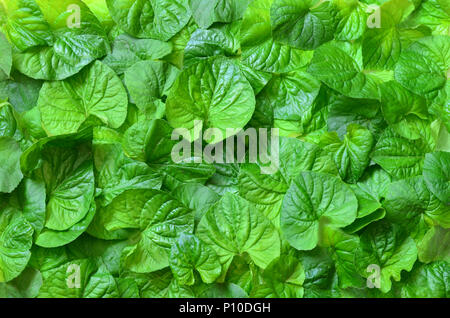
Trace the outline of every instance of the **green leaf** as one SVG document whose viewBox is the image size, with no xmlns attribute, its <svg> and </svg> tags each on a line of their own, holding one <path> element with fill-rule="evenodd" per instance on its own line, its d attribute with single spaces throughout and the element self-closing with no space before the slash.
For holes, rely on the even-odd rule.
<svg viewBox="0 0 450 318">
<path fill-rule="evenodd" d="M 133 36 L 140 38 L 153 38 L 165 41 L 169 40 L 187 24 L 191 15 L 188 4 L 188 0 L 106 0 L 108 8 L 113 19 L 124 31 Z"/>
<path fill-rule="evenodd" d="M 392 285 L 391 278 L 398 282 L 402 276 L 400 276 L 402 269 L 410 272 L 417 258 L 417 249 L 413 239 L 405 234 L 398 228 L 391 224 L 384 221 L 380 221 L 370 225 L 360 236 L 361 245 L 361 249 L 357 257 L 359 265 L 361 269 L 361 273 L 364 277 L 368 277 L 370 273 L 369 266 L 374 265 L 378 266 L 380 270 L 380 289 L 384 294 L 391 290 Z"/>
<path fill-rule="evenodd" d="M 272 261 L 262 273 L 262 283 L 255 286 L 254 287 L 251 292 L 251 297 L 262 298 L 302 298 L 304 291 L 302 286 L 305 279 L 305 273 L 302 265 L 297 258 L 290 255 L 284 255 Z"/>
<path fill-rule="evenodd" d="M 45 129 L 49 135 L 56 135 L 74 133 L 92 116 L 96 117 L 103 123 L 113 128 L 119 128 L 126 118 L 128 104 L 126 91 L 117 75 L 107 66 L 97 61 L 91 67 L 87 68 L 75 76 L 64 81 L 46 82 L 41 89 L 38 104 L 43 124 Z"/>
<path fill-rule="evenodd" d="M 171 136 L 173 130 L 166 121 L 158 119 L 153 120 L 143 120 L 139 121 L 128 129 L 123 136 L 122 144 L 125 154 L 131 158 L 145 162 L 152 163 L 161 163 L 171 161 L 170 156 L 171 153 L 176 141 L 171 140 L 170 136 Z"/>
<path fill-rule="evenodd" d="M 174 67 L 164 62 L 156 61 L 142 61 L 136 63 L 125 71 L 125 84 L 132 99 L 139 109 L 144 109 L 150 105 L 155 101 L 166 95 L 172 85 L 178 74 L 178 70 Z"/>
<path fill-rule="evenodd" d="M 241 28 L 241 38 L 242 62 L 249 66 L 258 70 L 279 73 L 288 72 L 304 66 L 308 63 L 312 56 L 312 52 L 305 52 L 274 41 L 272 34 L 270 16 L 270 10 L 273 0 L 253 0 L 249 5 L 244 15 Z"/>
<path fill-rule="evenodd" d="M 246 292 L 240 287 L 232 283 L 225 283 L 223 284 L 216 284 L 212 285 L 201 292 L 197 297 L 204 298 L 247 298 L 248 296 Z"/>
<path fill-rule="evenodd" d="M 261 174 L 261 169 L 259 165 L 255 164 L 242 164 L 239 173 L 238 181 L 239 195 L 250 202 L 275 225 L 275 227 L 279 228 L 279 219 L 281 206 L 284 195 L 287 191 L 288 187 L 280 173 L 272 175 Z"/>
<path fill-rule="evenodd" d="M 134 160 L 126 156 L 120 143 L 120 136 L 114 131 L 104 127 L 94 129 L 93 147 L 95 168 L 97 172 L 96 177 L 96 186 L 101 189 L 101 193 L 97 197 L 97 202 L 104 206 L 108 205 L 116 196 L 127 190 L 134 189 L 160 189 L 162 184 L 162 179 L 157 172 L 144 163 L 139 161 Z"/>
<path fill-rule="evenodd" d="M 290 245 L 299 250 L 311 250 L 318 244 L 321 230 L 324 225 L 327 224 L 340 228 L 352 223 L 356 217 L 357 211 L 357 200 L 351 189 L 335 176 L 323 173 L 309 171 L 305 171 L 298 175 L 292 182 L 284 198 L 281 213 L 281 229 Z"/>
<path fill-rule="evenodd" d="M 401 33 L 403 30 L 399 28 L 399 23 L 414 10 L 414 5 L 408 0 L 390 0 L 382 4 L 379 9 L 379 21 L 380 25 L 372 28 L 368 29 L 364 36 L 362 47 L 364 66 L 369 69 L 392 70 L 400 55 L 402 48 L 402 37 Z"/>
<path fill-rule="evenodd" d="M 5 82 L 8 98 L 8 100 L 17 112 L 23 113 L 25 111 L 29 111 L 37 105 L 37 101 L 39 96 L 39 92 L 42 86 L 43 82 L 39 80 L 35 80 L 24 75 L 14 70 L 11 73 L 11 79 Z M 29 127 L 26 128 L 30 129 Z"/>
<path fill-rule="evenodd" d="M 121 34 L 115 38 L 113 46 L 112 52 L 104 58 L 103 62 L 114 70 L 119 75 L 123 73 L 137 62 L 149 60 L 157 60 L 166 56 L 171 53 L 172 49 L 171 43 L 169 43 L 153 39 L 136 39 L 125 34 Z"/>
<path fill-rule="evenodd" d="M 184 50 L 193 32 L 196 30 L 197 26 L 192 18 L 189 23 L 169 41 L 172 45 L 173 49 L 171 54 L 165 57 L 164 60 L 176 66 L 181 69 L 183 68 L 184 56 Z"/>
<path fill-rule="evenodd" d="M 401 53 L 399 60 L 395 68 L 395 79 L 402 85 L 413 92 L 419 95 L 424 96 L 428 99 L 442 99 L 444 102 L 447 97 L 446 91 L 448 88 L 447 73 L 450 66 L 450 38 L 447 36 L 434 36 L 423 38 L 413 43 Z"/>
<path fill-rule="evenodd" d="M 20 274 L 25 268 L 30 258 L 31 254 L 30 249 L 32 245 L 33 235 L 33 228 L 22 216 L 7 211 L 3 211 L 0 215 L 0 282 L 8 282 L 20 275 Z"/>
<path fill-rule="evenodd" d="M 450 8 L 447 2 L 443 0 L 425 0 L 418 9 L 412 20 L 418 24 L 424 24 L 432 29 L 434 34 L 448 35 L 448 31 L 450 27 Z"/>
<path fill-rule="evenodd" d="M 140 296 L 143 298 L 191 298 L 196 296 L 195 291 L 189 286 L 180 286 L 175 278 L 174 278 L 170 269 L 164 269 L 157 272 L 146 274 L 127 273 L 125 277 L 136 282 L 140 292 Z"/>
<path fill-rule="evenodd" d="M 215 250 L 218 256 L 224 272 L 226 272 L 234 256 L 246 253 L 250 256 L 251 260 L 259 267 L 264 268 L 274 259 L 280 255 L 280 240 L 277 232 L 271 222 L 250 203 L 236 195 L 227 192 L 203 217 L 199 223 L 196 235 Z"/>
<path fill-rule="evenodd" d="M 222 139 L 215 136 L 208 141 L 218 142 L 227 137 L 225 128 L 240 129 L 249 121 L 254 110 L 255 104 L 255 97 L 251 86 L 236 64 L 224 58 L 216 58 L 193 65 L 183 70 L 169 93 L 166 104 L 166 114 L 169 124 L 176 128 L 182 127 L 192 131 L 194 127 L 194 121 L 199 120 L 203 121 L 204 128 L 214 127 L 223 131 Z"/>
<path fill-rule="evenodd" d="M 46 193 L 45 184 L 43 180 L 38 179 L 24 178 L 18 188 L 18 197 L 21 209 L 23 213 L 24 218 L 30 223 L 34 230 L 34 236 L 36 237 L 40 233 L 44 226 L 46 213 Z"/>
<path fill-rule="evenodd" d="M 386 200 L 382 203 L 387 212 L 387 218 L 394 222 L 399 224 L 407 228 L 413 237 L 418 238 L 422 237 L 427 229 L 427 224 L 431 224 L 440 225 L 446 228 L 450 227 L 450 209 L 431 193 L 428 189 L 422 176 L 403 179 L 390 184 L 386 196 Z"/>
<path fill-rule="evenodd" d="M 328 247 L 329 252 L 335 263 L 336 270 L 338 277 L 338 283 L 340 288 L 356 287 L 360 288 L 363 287 L 363 280 L 361 276 L 358 272 L 357 259 L 357 252 L 360 247 L 360 240 L 358 236 L 354 235 L 350 235 L 340 230 L 329 227 L 325 227 L 320 244 L 325 247 Z"/>
<path fill-rule="evenodd" d="M 358 183 L 350 185 L 358 200 L 358 213 L 357 218 L 364 217 L 374 212 L 378 209 L 382 207 L 381 202 L 383 197 L 385 197 L 389 186 L 391 183 L 391 177 L 382 169 L 376 166 L 372 166 L 367 169 L 365 173 Z"/>
<path fill-rule="evenodd" d="M 2 53 L 2 55 L 0 59 L 0 79 L 4 76 L 9 77 L 10 75 L 11 70 L 12 66 L 12 50 L 10 45 L 4 34 L 0 32 L 0 50 Z"/>
<path fill-rule="evenodd" d="M 84 67 L 96 59 L 103 57 L 109 49 L 109 44 L 105 32 L 96 17 L 81 0 L 61 0 L 56 4 L 49 0 L 4 0 L 3 4 L 7 18 L 5 29 L 9 39 L 17 49 L 13 56 L 14 67 L 24 74 L 35 79 L 56 80 L 61 80 L 76 74 Z M 68 24 L 74 22 L 70 5 L 75 5 L 79 7 L 82 18 L 79 27 L 75 23 L 72 27 Z"/>
<path fill-rule="evenodd" d="M 425 158 L 423 172 L 424 179 L 426 183 L 429 190 L 445 204 L 449 205 L 450 201 L 450 152 L 439 151 L 439 152 L 430 153 L 425 155 Z"/>
<path fill-rule="evenodd" d="M 191 36 L 184 50 L 184 66 L 186 67 L 209 57 L 221 55 L 232 57 L 236 55 L 240 49 L 239 36 L 240 23 L 234 23 L 230 24 L 220 25 L 216 27 L 212 27 L 208 30 L 200 29 L 195 30 Z"/>
<path fill-rule="evenodd" d="M 410 92 L 395 81 L 391 81 L 380 84 L 380 93 L 383 116 L 388 124 L 394 124 L 402 121 L 406 121 L 408 116 L 414 115 L 422 119 L 426 119 L 428 117 L 427 104 L 425 98 Z"/>
<path fill-rule="evenodd" d="M 106 0 L 82 0 L 89 8 L 95 15 L 104 27 L 108 30 L 113 27 L 113 21 L 110 15 L 106 4 Z"/>
<path fill-rule="evenodd" d="M 32 298 L 36 297 L 42 284 L 42 277 L 39 271 L 33 268 L 27 267 L 20 275 L 13 280 L 7 283 L 0 283 L 0 298 Z"/>
<path fill-rule="evenodd" d="M 118 297 L 118 289 L 114 279 L 104 266 L 97 267 L 96 263 L 90 259 L 80 259 L 68 262 L 54 268 L 42 272 L 43 280 L 43 284 L 38 295 L 39 298 L 114 298 Z"/>
<path fill-rule="evenodd" d="M 360 179 L 369 163 L 369 155 L 374 144 L 374 138 L 368 129 L 359 126 L 355 124 L 351 124 L 347 126 L 347 133 L 342 141 L 340 140 L 337 134 L 333 132 L 325 134 L 320 138 L 320 146 L 326 151 L 330 153 L 339 171 L 341 178 L 348 183 L 355 183 Z"/>
<path fill-rule="evenodd" d="M 279 152 L 280 156 L 280 171 L 284 178 L 289 185 L 293 179 L 303 171 L 309 171 L 322 172 L 337 175 L 338 173 L 337 168 L 328 153 L 315 144 L 305 142 L 295 138 L 280 137 L 280 148 Z"/>
<path fill-rule="evenodd" d="M 327 252 L 325 248 L 320 248 L 318 247 L 311 251 L 300 253 L 299 258 L 304 268 L 305 274 L 305 279 L 303 284 L 304 290 L 304 298 L 318 298 L 331 297 L 331 288 L 335 271 L 334 268 L 334 263 Z"/>
<path fill-rule="evenodd" d="M 35 244 L 39 246 L 47 248 L 51 248 L 63 246 L 73 241 L 78 238 L 81 234 L 85 232 L 93 219 L 96 211 L 96 206 L 93 204 L 84 218 L 67 229 L 65 230 L 54 230 L 46 227 L 41 231 L 36 240 Z"/>
<path fill-rule="evenodd" d="M 359 60 L 355 55 L 352 48 L 344 44 L 336 42 L 330 42 L 320 46 L 315 50 L 313 58 L 308 68 L 308 72 L 323 82 L 328 86 L 336 90 L 346 96 L 357 98 L 361 98 L 378 99 L 378 93 L 377 84 L 381 81 L 375 75 L 365 71 L 362 66 Z"/>
<path fill-rule="evenodd" d="M 17 114 L 14 110 L 8 103 L 3 103 L 5 104 L 0 104 L 0 137 L 13 137 L 17 142 L 21 137 L 17 134 L 19 129 L 17 119 Z"/>
<path fill-rule="evenodd" d="M 215 192 L 209 188 L 201 184 L 197 183 L 187 183 L 179 186 L 174 189 L 172 193 L 177 199 L 187 207 L 195 211 L 195 219 L 197 225 L 203 216 L 210 208 L 213 205 L 220 199 L 220 196 Z"/>
<path fill-rule="evenodd" d="M 241 18 L 248 4 L 249 0 L 189 0 L 189 5 L 192 11 L 193 16 L 195 21 L 200 27 L 205 29 L 209 27 L 216 22 L 232 22 Z"/>
<path fill-rule="evenodd" d="M 352 123 L 357 124 L 370 130 L 373 136 L 377 137 L 385 130 L 386 124 L 381 113 L 380 106 L 380 102 L 376 100 L 364 99 L 355 99 L 343 96 L 337 96 L 337 98 L 330 104 L 329 109 L 327 122 L 329 131 L 336 131 L 339 137 L 344 136 L 347 130 L 347 126 Z"/>
<path fill-rule="evenodd" d="M 366 31 L 367 17 L 365 10 L 363 6 L 359 1 L 355 0 L 339 0 L 334 3 L 339 9 L 339 16 L 340 18 L 336 28 L 336 35 L 335 35 L 338 40 L 355 40 L 361 38 L 365 31 Z"/>
<path fill-rule="evenodd" d="M 164 192 L 156 190 L 129 190 L 116 197 L 107 208 L 110 220 L 105 226 L 109 231 L 126 228 L 130 228 L 140 230 L 133 241 L 132 245 L 124 249 L 122 259 L 123 267 L 136 272 L 143 273 L 152 272 L 169 266 L 169 258 L 170 248 L 180 234 L 184 232 L 188 233 L 192 233 L 194 224 L 194 216 L 191 210 L 187 208 L 168 194 Z M 128 208 L 130 204 L 134 206 L 133 215 L 130 215 L 130 211 Z"/>
<path fill-rule="evenodd" d="M 0 168 L 0 192 L 5 192 L 9 193 L 13 191 L 19 184 L 23 177 L 20 167 L 20 157 L 22 153 L 20 146 L 12 137 L 6 137 L 0 136 L 0 158 L 2 159 L 3 163 Z"/>
<path fill-rule="evenodd" d="M 450 270 L 450 266 L 448 262 L 441 261 L 422 265 L 413 270 L 413 271 L 408 277 L 401 288 L 401 296 L 411 298 L 448 298 L 450 293 L 450 280 L 448 273 Z"/>
<path fill-rule="evenodd" d="M 393 177 L 402 178 L 420 175 L 422 172 L 425 154 L 432 150 L 432 145 L 422 138 L 415 140 L 410 140 L 396 133 L 391 129 L 386 129 L 385 131 L 378 141 L 372 154 L 372 160 L 378 164 Z"/>
<path fill-rule="evenodd" d="M 184 285 L 193 285 L 195 281 L 194 274 L 194 270 L 198 271 L 204 283 L 213 283 L 221 274 L 221 265 L 217 256 L 213 249 L 209 246 L 205 244 L 193 235 L 182 233 L 176 242 L 172 245 L 169 262 L 172 271 L 179 284 Z"/>
<path fill-rule="evenodd" d="M 202 163 L 195 163 L 194 158 L 190 158 L 187 162 L 182 162 L 177 164 L 173 163 L 157 164 L 152 164 L 151 166 L 157 169 L 160 169 L 160 173 L 164 176 L 164 180 L 163 185 L 169 189 L 173 190 L 177 187 L 183 184 L 196 183 L 205 184 L 207 180 L 209 180 L 216 170 L 214 166 L 210 164 Z"/>
<path fill-rule="evenodd" d="M 445 229 L 439 226 L 434 227 L 430 228 L 418 245 L 418 257 L 421 262 L 425 263 L 429 263 L 435 261 L 444 260 L 442 261 L 450 262 L 450 229 Z"/>
<path fill-rule="evenodd" d="M 287 44 L 293 47 L 305 50 L 311 50 L 316 48 L 328 41 L 332 40 L 337 26 L 337 9 L 331 1 L 320 2 L 313 0 L 302 1 L 288 0 L 274 0 L 270 12 L 270 17 L 272 24 L 272 32 L 275 40 L 284 44 Z"/>
<path fill-rule="evenodd" d="M 94 191 L 94 178 L 92 162 L 89 151 L 82 146 L 77 148 L 51 147 L 46 148 L 42 153 L 42 165 L 35 173 L 44 180 L 46 186 L 47 198 L 46 218 L 45 227 L 52 230 L 63 231 L 68 229 L 80 221 L 87 215 L 93 199 Z"/>
<path fill-rule="evenodd" d="M 306 72 L 297 71 L 284 75 L 273 77 L 266 86 L 261 94 L 257 99 L 256 112 L 271 112 L 270 117 L 273 117 L 274 123 L 278 120 L 298 121 L 303 122 L 307 120 L 308 112 L 313 106 L 313 103 L 319 94 L 320 84 L 316 79 Z"/>
</svg>

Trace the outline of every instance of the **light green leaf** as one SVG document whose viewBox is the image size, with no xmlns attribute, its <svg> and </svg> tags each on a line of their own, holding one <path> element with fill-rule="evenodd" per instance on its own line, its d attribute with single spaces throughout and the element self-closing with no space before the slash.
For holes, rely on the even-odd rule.
<svg viewBox="0 0 450 318">
<path fill-rule="evenodd" d="M 21 216 L 16 214 L 17 213 L 5 210 L 0 215 L 0 282 L 7 282 L 17 277 L 25 268 L 30 258 L 31 254 L 30 249 L 32 245 L 33 229 L 31 225 Z"/>
<path fill-rule="evenodd" d="M 9 193 L 13 191 L 19 184 L 23 177 L 20 167 L 20 157 L 22 153 L 20 146 L 17 141 L 10 137 L 6 137 L 0 136 L 0 157 L 3 162 L 0 168 L 0 192 L 4 192 Z"/>
<path fill-rule="evenodd" d="M 334 2 L 339 9 L 339 15 L 340 19 L 336 28 L 336 39 L 341 40 L 354 40 L 359 39 L 363 35 L 366 30 L 367 19 L 367 15 L 363 6 L 359 1 L 355 0 L 338 0 Z"/>
<path fill-rule="evenodd" d="M 429 190 L 445 204 L 449 205 L 450 201 L 450 152 L 439 151 L 439 152 L 430 153 L 425 155 L 425 158 L 423 172 L 424 179 L 427 185 Z"/>
<path fill-rule="evenodd" d="M 97 172 L 96 177 L 96 186 L 101 189 L 101 193 L 97 197 L 97 202 L 104 206 L 108 205 L 116 196 L 129 189 L 159 189 L 162 184 L 162 179 L 157 172 L 144 163 L 139 161 L 134 160 L 126 156 L 122 149 L 121 140 L 120 136 L 114 130 L 104 127 L 94 129 L 94 133 L 93 146 L 95 167 Z"/>
<path fill-rule="evenodd" d="M 244 15 L 241 28 L 241 38 L 242 62 L 249 66 L 258 70 L 279 73 L 288 72 L 304 66 L 308 63 L 312 56 L 312 52 L 306 52 L 274 41 L 272 34 L 270 16 L 270 8 L 273 0 L 253 0 L 249 5 Z"/>
<path fill-rule="evenodd" d="M 355 220 L 357 212 L 357 199 L 349 187 L 336 177 L 328 174 L 309 171 L 305 171 L 298 175 L 292 182 L 284 198 L 281 213 L 281 229 L 290 245 L 299 250 L 311 250 L 318 244 L 322 227 L 327 224 L 340 228 L 350 224 Z"/>
<path fill-rule="evenodd" d="M 240 23 L 233 23 L 231 24 L 220 25 L 216 27 L 212 27 L 208 30 L 200 29 L 195 30 L 185 48 L 184 53 L 184 66 L 186 67 L 202 60 L 213 56 L 222 55 L 231 57 L 236 56 L 240 48 L 239 37 Z"/>
<path fill-rule="evenodd" d="M 143 110 L 157 100 L 162 98 L 168 91 L 177 77 L 179 70 L 165 62 L 157 61 L 142 61 L 136 63 L 125 71 L 125 76 L 124 78 L 125 84 L 132 99 L 139 109 Z"/>
<path fill-rule="evenodd" d="M 216 22 L 232 22 L 241 18 L 248 4 L 249 0 L 189 0 L 189 4 L 195 21 L 200 27 L 205 29 L 209 27 Z"/>
<path fill-rule="evenodd" d="M 194 216 L 191 210 L 187 208 L 168 194 L 164 192 L 156 190 L 129 190 L 117 197 L 109 206 L 107 211 L 110 215 L 110 222 L 104 226 L 110 231 L 124 228 L 133 228 L 139 230 L 139 235 L 136 236 L 133 244 L 124 249 L 122 259 L 123 267 L 135 272 L 144 273 L 152 272 L 169 266 L 169 258 L 170 248 L 180 234 L 184 232 L 188 233 L 192 233 L 194 225 Z M 134 205 L 133 215 L 130 215 L 129 204 Z"/>
<path fill-rule="evenodd" d="M 55 147 L 47 147 L 42 153 L 42 165 L 35 173 L 43 179 L 46 185 L 47 197 L 46 220 L 45 227 L 52 230 L 63 231 L 68 229 L 80 221 L 87 215 L 93 199 L 94 191 L 94 178 L 92 162 L 89 151 L 82 146 L 73 148 Z"/>
<path fill-rule="evenodd" d="M 85 69 L 75 76 L 64 81 L 50 82 L 45 83 L 41 89 L 38 104 L 42 120 L 44 127 L 49 135 L 56 135 L 74 133 L 92 116 L 97 118 L 106 125 L 115 128 L 119 128 L 126 119 L 128 102 L 126 92 L 120 80 L 110 68 L 100 62 L 96 61 L 91 67 Z"/>
<path fill-rule="evenodd" d="M 85 232 L 93 219 L 96 212 L 96 208 L 95 204 L 93 204 L 84 218 L 77 223 L 65 230 L 56 230 L 50 229 L 46 227 L 40 232 L 36 240 L 35 244 L 42 247 L 49 248 L 60 247 L 72 242 Z"/>
<path fill-rule="evenodd" d="M 447 1 L 443 0 L 424 0 L 421 4 L 416 13 L 413 17 L 413 21 L 419 24 L 424 24 L 432 29 L 434 34 L 448 35 L 449 30 L 450 26 L 450 8 Z"/>
<path fill-rule="evenodd" d="M 446 91 L 449 84 L 447 80 L 447 73 L 450 66 L 450 37 L 446 36 L 433 36 L 423 38 L 413 43 L 401 53 L 399 60 L 395 68 L 395 79 L 402 85 L 416 94 L 423 96 L 430 100 L 434 99 L 441 100 L 443 104 L 448 97 Z"/>
<path fill-rule="evenodd" d="M 252 204 L 236 195 L 227 192 L 203 217 L 199 224 L 196 234 L 201 240 L 210 245 L 216 252 L 219 257 L 224 272 L 226 272 L 234 256 L 247 253 L 255 264 L 261 268 L 265 268 L 274 259 L 280 255 L 280 240 L 277 231 L 267 218 L 255 208 Z"/>
<path fill-rule="evenodd" d="M 299 140 L 295 138 L 280 137 L 280 171 L 285 179 L 286 183 L 290 184 L 293 179 L 303 171 L 309 171 L 322 172 L 337 175 L 338 171 L 336 166 L 327 152 L 326 152 L 317 145 Z"/>
<path fill-rule="evenodd" d="M 374 138 L 368 129 L 354 124 L 347 125 L 347 133 L 342 141 L 335 132 L 326 133 L 320 137 L 320 146 L 331 155 L 339 171 L 341 178 L 348 183 L 355 183 L 360 179 L 369 163 L 369 155 L 374 144 Z"/>
<path fill-rule="evenodd" d="M 333 2 L 329 1 L 324 1 L 320 2 L 315 0 L 298 1 L 294 0 L 274 0 L 270 12 L 270 17 L 272 24 L 272 31 L 274 39 L 279 42 L 297 48 L 305 50 L 311 50 L 316 48 L 326 42 L 332 40 L 337 26 L 337 17 L 338 11 Z"/>
<path fill-rule="evenodd" d="M 364 70 L 359 60 L 355 55 L 352 48 L 345 44 L 334 42 L 330 42 L 321 46 L 314 51 L 314 56 L 308 68 L 308 72 L 323 82 L 328 86 L 347 96 L 357 98 L 361 98 L 378 99 L 378 91 L 377 84 L 382 81 L 373 74 Z"/>
<path fill-rule="evenodd" d="M 389 124 L 394 124 L 402 121 L 406 121 L 408 116 L 414 115 L 421 119 L 425 119 L 428 117 L 428 113 L 426 101 L 424 97 L 412 93 L 396 82 L 394 80 L 380 84 L 380 93 L 383 116 Z"/>
<path fill-rule="evenodd" d="M 284 255 L 272 261 L 262 273 L 262 280 L 263 282 L 254 286 L 251 292 L 251 297 L 262 298 L 302 298 L 304 291 L 302 286 L 305 279 L 305 273 L 302 265 L 298 259 L 290 255 Z"/>
<path fill-rule="evenodd" d="M 4 34 L 0 31 L 0 51 L 2 52 L 2 56 L 0 58 L 0 79 L 4 76 L 9 77 L 10 75 L 11 70 L 12 66 L 12 50 L 10 45 Z"/>
<path fill-rule="evenodd" d="M 405 281 L 401 289 L 401 296 L 409 298 L 448 298 L 450 294 L 450 279 L 448 274 L 450 270 L 450 266 L 448 262 L 441 261 L 428 264 L 421 265 L 416 268 L 413 271 Z"/>
<path fill-rule="evenodd" d="M 218 194 L 209 188 L 201 184 L 197 183 L 187 183 L 179 186 L 174 189 L 172 193 L 177 199 L 187 207 L 195 211 L 195 220 L 197 225 L 205 213 L 209 210 L 211 206 L 215 204 L 220 198 L 219 194 Z"/>
<path fill-rule="evenodd" d="M 392 278 L 396 281 L 400 281 L 402 270 L 411 271 L 412 268 L 417 258 L 417 249 L 413 239 L 405 234 L 400 229 L 389 223 L 384 221 L 380 221 L 370 225 L 360 236 L 361 248 L 357 257 L 359 265 L 361 269 L 361 273 L 364 277 L 368 277 L 371 272 L 368 269 L 370 265 L 375 265 L 379 267 L 380 271 L 380 289 L 384 294 L 391 290 L 392 284 L 391 280 Z"/>
<path fill-rule="evenodd" d="M 260 166 L 256 164 L 242 164 L 240 170 L 238 180 L 239 195 L 250 202 L 275 225 L 275 227 L 279 228 L 279 219 L 281 206 L 284 195 L 287 191 L 288 187 L 280 173 L 270 175 L 262 174 Z"/>
<path fill-rule="evenodd" d="M 224 58 L 215 58 L 190 66 L 181 72 L 169 94 L 166 104 L 166 115 L 169 123 L 175 128 L 183 127 L 192 132 L 195 120 L 202 120 L 204 128 L 212 127 L 223 130 L 223 137 L 212 136 L 208 142 L 218 142 L 227 137 L 225 129 L 242 128 L 250 119 L 255 107 L 255 99 L 252 87 L 235 63 Z"/>
<path fill-rule="evenodd" d="M 117 286 L 114 279 L 104 266 L 97 267 L 96 263 L 90 259 L 79 259 L 71 261 L 50 269 L 42 271 L 43 280 L 43 284 L 38 294 L 38 298 L 114 298 L 119 296 Z"/>
<path fill-rule="evenodd" d="M 427 229 L 427 224 L 434 225 L 440 225 L 445 228 L 450 228 L 450 209 L 429 191 L 422 176 L 403 179 L 392 183 L 388 189 L 385 200 L 383 204 L 387 212 L 388 219 L 409 229 L 409 233 L 415 238 L 420 239 L 425 233 Z"/>
<path fill-rule="evenodd" d="M 369 28 L 365 34 L 362 44 L 363 59 L 364 65 L 367 69 L 392 70 L 400 55 L 402 48 L 401 30 L 399 26 L 400 22 L 414 10 L 414 5 L 408 0 L 390 0 L 382 4 L 379 9 L 379 21 L 380 25 L 372 28 Z"/>
<path fill-rule="evenodd" d="M 358 183 L 351 185 L 351 187 L 355 194 L 358 200 L 358 218 L 364 217 L 374 212 L 378 209 L 382 207 L 381 202 L 382 198 L 386 195 L 389 186 L 391 182 L 391 178 L 388 173 L 376 166 L 372 166 L 367 169 L 365 173 Z"/>
<path fill-rule="evenodd" d="M 45 184 L 43 180 L 38 179 L 24 178 L 23 182 L 19 185 L 18 190 L 18 197 L 21 209 L 23 213 L 24 218 L 30 223 L 34 230 L 34 236 L 36 237 L 40 233 L 44 226 L 46 214 L 46 193 Z"/>
<path fill-rule="evenodd" d="M 418 175 L 422 173 L 425 154 L 431 151 L 434 146 L 422 138 L 415 140 L 410 140 L 396 133 L 391 129 L 386 129 L 385 131 L 378 141 L 372 154 L 372 160 L 378 164 L 393 177 L 402 178 Z"/>
<path fill-rule="evenodd" d="M 194 270 L 195 270 L 200 274 L 202 281 L 209 284 L 213 282 L 221 275 L 221 265 L 217 256 L 213 249 L 209 246 L 205 244 L 193 235 L 182 233 L 176 242 L 172 245 L 169 262 L 172 271 L 179 284 L 184 285 L 193 285 L 195 281 Z"/>
<path fill-rule="evenodd" d="M 104 58 L 103 62 L 114 70 L 117 74 L 121 74 L 136 63 L 145 60 L 157 60 L 166 56 L 171 53 L 172 49 L 171 43 L 169 43 L 153 39 L 136 39 L 125 34 L 121 34 L 115 38 L 113 46 L 112 52 Z"/>
<path fill-rule="evenodd" d="M 418 257 L 421 262 L 425 263 L 429 263 L 435 261 L 444 260 L 442 261 L 450 262 L 450 229 L 445 229 L 439 226 L 434 227 L 430 228 L 418 245 Z"/>
<path fill-rule="evenodd" d="M 13 56 L 14 67 L 24 74 L 35 79 L 56 80 L 62 80 L 77 73 L 84 67 L 96 59 L 103 57 L 109 49 L 109 45 L 106 34 L 97 18 L 81 0 L 60 0 L 57 4 L 49 0 L 5 0 L 3 2 L 8 20 L 5 28 L 9 39 L 17 49 Z M 71 17 L 73 13 L 69 5 L 75 5 L 79 7 L 82 21 L 78 27 Z"/>
<path fill-rule="evenodd" d="M 145 162 L 152 163 L 162 163 L 171 161 L 170 155 L 174 146 L 177 142 L 170 139 L 173 130 L 166 121 L 158 119 L 154 120 L 140 120 L 126 131 L 123 137 L 122 144 L 125 154 L 131 158 Z"/>
<path fill-rule="evenodd" d="M 330 104 L 327 121 L 329 131 L 336 131 L 339 137 L 344 136 L 347 130 L 347 126 L 352 123 L 357 124 L 370 130 L 373 136 L 377 137 L 385 130 L 386 124 L 381 113 L 380 106 L 380 102 L 376 100 L 364 99 L 355 99 L 347 97 L 341 95 L 336 97 L 337 98 Z"/>
<path fill-rule="evenodd" d="M 187 24 L 190 18 L 191 14 L 188 4 L 188 0 L 106 0 L 108 8 L 113 19 L 124 31 L 133 36 L 140 38 L 153 38 L 165 41 L 169 40 Z"/>
<path fill-rule="evenodd" d="M 37 101 L 39 96 L 39 92 L 42 86 L 43 82 L 40 80 L 36 80 L 28 77 L 14 70 L 11 73 L 11 79 L 5 82 L 8 96 L 8 100 L 17 112 L 22 113 L 26 111 L 31 111 L 31 109 L 37 105 Z M 26 128 L 30 129 L 29 127 Z"/>
<path fill-rule="evenodd" d="M 39 271 L 33 268 L 27 267 L 20 275 L 13 280 L 7 283 L 0 283 L 0 298 L 32 298 L 36 297 L 42 284 L 42 277 Z"/>
<path fill-rule="evenodd" d="M 336 270 L 338 277 L 338 283 L 340 288 L 356 287 L 363 288 L 363 280 L 361 276 L 358 272 L 357 260 L 357 252 L 360 247 L 360 240 L 358 236 L 354 235 L 350 235 L 338 229 L 327 227 L 323 231 L 320 244 L 325 247 L 327 247 L 331 256 L 335 262 Z"/>
<path fill-rule="evenodd" d="M 264 89 L 261 96 L 258 96 L 256 108 L 256 112 L 272 111 L 274 115 L 270 114 L 274 121 L 278 120 L 299 121 L 300 123 L 307 120 L 309 110 L 313 107 L 313 103 L 319 94 L 320 86 L 320 82 L 306 72 L 297 71 L 292 72 L 287 75 L 274 76 L 269 82 Z"/>
</svg>

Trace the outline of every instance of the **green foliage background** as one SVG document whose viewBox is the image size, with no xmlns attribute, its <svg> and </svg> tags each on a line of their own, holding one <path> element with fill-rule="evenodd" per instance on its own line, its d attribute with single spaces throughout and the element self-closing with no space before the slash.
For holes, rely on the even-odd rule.
<svg viewBox="0 0 450 318">
<path fill-rule="evenodd" d="M 87 0 L 0 0 L 0 297 L 448 297 L 450 293 L 450 87 L 450 3 L 446 0 Z M 194 120 L 202 120 L 205 128 L 278 128 L 280 133 L 279 170 L 273 175 L 262 174 L 259 163 L 172 162 L 170 152 L 177 141 L 170 140 L 173 129 L 182 127 L 194 132 Z M 373 264 L 379 269 L 379 288 L 368 288 L 373 279 Z M 213 137 L 214 143 L 234 136 Z"/>
</svg>

